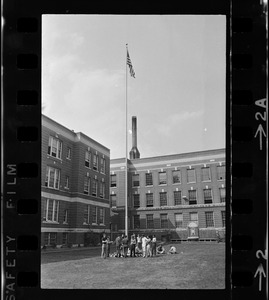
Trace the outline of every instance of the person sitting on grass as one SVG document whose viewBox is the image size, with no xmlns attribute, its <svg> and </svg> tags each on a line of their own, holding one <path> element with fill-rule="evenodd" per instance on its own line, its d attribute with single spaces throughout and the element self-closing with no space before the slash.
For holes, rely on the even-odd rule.
<svg viewBox="0 0 269 300">
<path fill-rule="evenodd" d="M 165 254 L 165 250 L 163 246 L 161 245 L 160 244 L 157 248 L 157 254 Z"/>
<path fill-rule="evenodd" d="M 176 250 L 175 246 L 171 246 L 168 252 L 168 254 L 176 254 L 177 253 Z"/>
<path fill-rule="evenodd" d="M 135 247 L 135 252 L 136 256 L 140 256 L 140 258 L 143 254 L 142 249 L 140 249 L 138 245 Z"/>
</svg>

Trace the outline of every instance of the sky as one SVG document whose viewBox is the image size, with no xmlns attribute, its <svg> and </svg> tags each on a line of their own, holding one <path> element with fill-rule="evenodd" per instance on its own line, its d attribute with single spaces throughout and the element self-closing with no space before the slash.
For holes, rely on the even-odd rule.
<svg viewBox="0 0 269 300">
<path fill-rule="evenodd" d="M 82 132 L 110 149 L 110 159 L 126 157 L 126 100 L 127 98 L 128 134 L 128 153 L 132 146 L 131 124 L 132 116 L 137 116 L 137 143 L 141 158 L 225 148 L 226 60 L 226 17 L 222 15 L 43 15 L 42 20 L 42 113 L 75 132 Z M 135 73 L 135 78 L 131 77 L 126 65 L 126 43 Z"/>
</svg>

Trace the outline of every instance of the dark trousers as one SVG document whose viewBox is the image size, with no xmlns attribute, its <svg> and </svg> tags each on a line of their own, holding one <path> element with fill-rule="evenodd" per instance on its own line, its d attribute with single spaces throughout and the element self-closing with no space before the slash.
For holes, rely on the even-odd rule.
<svg viewBox="0 0 269 300">
<path fill-rule="evenodd" d="M 127 257 L 128 248 L 129 247 L 124 245 L 123 247 L 124 257 Z"/>
<path fill-rule="evenodd" d="M 116 253 L 117 257 L 121 257 L 121 249 L 120 245 L 118 246 L 116 246 Z"/>
<path fill-rule="evenodd" d="M 152 243 L 152 255 L 155 255 L 156 257 L 156 243 Z"/>
<path fill-rule="evenodd" d="M 135 256 L 133 257 L 137 256 L 135 254 L 135 244 L 131 244 L 130 247 L 130 257 Z"/>
</svg>

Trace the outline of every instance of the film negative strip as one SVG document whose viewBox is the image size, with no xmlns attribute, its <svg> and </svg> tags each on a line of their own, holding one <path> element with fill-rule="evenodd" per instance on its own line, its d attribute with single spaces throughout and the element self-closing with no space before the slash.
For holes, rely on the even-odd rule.
<svg viewBox="0 0 269 300">
<path fill-rule="evenodd" d="M 2 189 L 1 201 L 3 214 L 2 223 L 2 298 L 7 300 L 16 299 L 78 298 L 86 299 L 94 294 L 88 290 L 41 289 L 41 174 L 42 163 L 41 150 L 42 138 L 41 115 L 42 101 L 41 97 L 42 39 L 42 15 L 47 14 L 182 14 L 190 15 L 207 14 L 226 15 L 227 28 L 226 39 L 227 46 L 226 61 L 226 172 L 227 176 L 226 195 L 226 256 L 225 289 L 205 290 L 200 289 L 176 290 L 166 290 L 167 294 L 179 295 L 189 300 L 202 295 L 208 299 L 240 299 L 244 298 L 265 299 L 268 294 L 268 214 L 268 158 L 267 154 L 268 148 L 268 89 L 267 85 L 268 69 L 268 49 L 267 1 L 258 0 L 246 1 L 208 1 L 197 1 L 177 5 L 156 3 L 149 7 L 119 7 L 112 3 L 91 4 L 84 1 L 65 1 L 61 3 L 54 3 L 47 1 L 12 1 L 4 1 L 3 8 L 3 97 L 2 108 L 3 114 Z M 101 296 L 105 290 L 98 290 Z"/>
</svg>

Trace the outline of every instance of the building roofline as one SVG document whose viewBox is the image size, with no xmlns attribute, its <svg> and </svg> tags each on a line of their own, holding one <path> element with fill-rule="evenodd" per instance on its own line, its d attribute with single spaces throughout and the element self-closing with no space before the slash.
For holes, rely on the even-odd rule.
<svg viewBox="0 0 269 300">
<path fill-rule="evenodd" d="M 128 159 L 129 162 L 133 163 L 137 162 L 141 162 L 149 160 L 160 159 L 174 158 L 183 157 L 191 157 L 199 155 L 211 155 L 214 153 L 220 153 L 224 152 L 225 155 L 225 148 L 220 148 L 218 149 L 206 150 L 191 152 L 175 154 L 171 154 L 158 156 L 148 157 L 136 159 Z M 114 163 L 121 162 L 127 158 L 117 158 L 115 159 L 110 159 L 111 163 Z"/>
<path fill-rule="evenodd" d="M 81 132 L 75 132 L 72 130 L 61 124 L 47 116 L 43 114 L 42 113 L 42 118 L 47 119 L 47 121 L 51 122 L 59 126 L 63 129 L 69 132 L 69 133 L 73 135 L 74 139 L 77 138 L 80 140 L 80 136 L 92 143 L 93 143 L 104 149 L 109 152 L 111 150 L 102 144 L 91 138 L 85 134 Z"/>
</svg>

